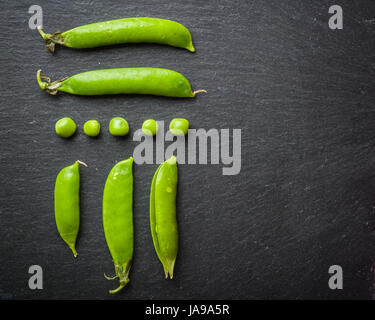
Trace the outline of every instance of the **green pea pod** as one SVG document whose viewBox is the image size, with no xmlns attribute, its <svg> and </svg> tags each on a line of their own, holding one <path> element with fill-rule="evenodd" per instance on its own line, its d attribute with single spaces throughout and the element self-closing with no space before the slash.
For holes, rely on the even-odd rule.
<svg viewBox="0 0 375 320">
<path fill-rule="evenodd" d="M 74 164 L 62 169 L 59 173 L 56 179 L 54 196 L 55 200 L 55 219 L 58 231 L 61 237 L 66 243 L 72 251 L 75 257 L 77 256 L 77 252 L 75 248 L 76 240 L 78 233 L 80 220 L 79 197 L 80 178 L 79 169 L 79 164 L 87 165 L 82 162 L 77 160 Z"/>
<path fill-rule="evenodd" d="M 156 253 L 163 266 L 166 279 L 169 275 L 172 280 L 175 262 L 178 251 L 178 232 L 176 214 L 176 199 L 178 174 L 176 158 L 177 157 L 173 156 L 172 157 L 159 166 L 153 178 L 151 187 L 150 202 L 150 224 L 153 241 Z"/>
<path fill-rule="evenodd" d="M 46 48 L 53 53 L 55 49 L 55 44 L 59 44 L 71 48 L 90 48 L 127 43 L 155 43 L 184 48 L 192 52 L 195 52 L 190 31 L 184 26 L 174 21 L 163 19 L 144 17 L 138 18 L 127 18 L 89 24 L 72 29 L 62 33 L 58 31 L 53 34 L 44 33 L 39 26 L 38 31 L 46 42 Z"/>
<path fill-rule="evenodd" d="M 59 91 L 77 95 L 139 94 L 157 95 L 162 96 L 185 98 L 193 98 L 198 93 L 207 91 L 201 90 L 192 91 L 189 81 L 181 74 L 172 70 L 157 68 L 120 68 L 114 69 L 95 70 L 77 74 L 73 76 L 52 82 L 48 77 L 41 76 L 41 69 L 37 73 L 37 80 L 41 89 L 54 96 Z M 47 82 L 41 81 L 46 80 Z"/>
<path fill-rule="evenodd" d="M 133 176 L 132 171 L 133 157 L 117 163 L 112 169 L 107 178 L 103 195 L 103 224 L 106 241 L 108 246 L 114 263 L 116 275 L 113 279 L 118 278 L 120 284 L 118 288 L 109 292 L 115 293 L 121 290 L 130 281 L 128 277 L 133 256 Z"/>
</svg>

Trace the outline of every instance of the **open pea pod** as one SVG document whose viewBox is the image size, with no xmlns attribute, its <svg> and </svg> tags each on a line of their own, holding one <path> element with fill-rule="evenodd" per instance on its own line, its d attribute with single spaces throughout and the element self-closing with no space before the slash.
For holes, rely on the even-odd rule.
<svg viewBox="0 0 375 320">
<path fill-rule="evenodd" d="M 150 224 L 153 241 L 156 253 L 163 266 L 166 278 L 169 276 L 172 280 L 173 276 L 174 267 L 178 251 L 178 231 L 176 213 L 176 199 L 178 174 L 176 158 L 177 157 L 173 156 L 172 157 L 159 166 L 153 178 L 151 187 L 150 200 Z"/>
</svg>

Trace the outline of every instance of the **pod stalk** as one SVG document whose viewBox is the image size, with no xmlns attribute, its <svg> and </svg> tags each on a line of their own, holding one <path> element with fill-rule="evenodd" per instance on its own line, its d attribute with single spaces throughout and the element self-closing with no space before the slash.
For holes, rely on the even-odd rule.
<svg viewBox="0 0 375 320">
<path fill-rule="evenodd" d="M 59 80 L 52 82 L 51 83 L 51 79 L 49 77 L 43 76 L 41 74 L 42 70 L 40 68 L 37 72 L 37 81 L 42 91 L 43 90 L 52 95 L 56 95 L 58 93 L 58 89 L 67 78 L 68 80 L 68 77 L 65 77 Z"/>
<path fill-rule="evenodd" d="M 207 93 L 207 91 L 203 89 L 200 89 L 193 92 L 193 97 L 197 96 L 196 95 L 196 94 L 203 93 Z"/>
<path fill-rule="evenodd" d="M 120 286 L 117 288 L 113 290 L 109 290 L 110 295 L 111 294 L 114 294 L 122 290 L 130 280 L 126 280 L 128 281 L 124 281 L 122 284 L 120 281 Z"/>
<path fill-rule="evenodd" d="M 119 282 L 120 284 L 118 288 L 109 291 L 110 294 L 114 294 L 122 290 L 130 281 L 129 277 L 128 277 L 130 270 L 131 265 L 131 261 L 129 261 L 123 265 L 119 264 L 115 264 L 115 268 L 116 276 L 115 276 L 111 278 L 104 275 L 107 280 L 113 280 L 117 278 L 119 278 Z"/>
<path fill-rule="evenodd" d="M 55 44 L 65 45 L 64 44 L 64 37 L 63 37 L 61 32 L 59 31 L 57 31 L 53 34 L 45 33 L 39 25 L 37 28 L 40 34 L 45 41 L 46 43 L 46 49 L 50 51 L 52 53 L 54 53 L 55 49 Z"/>
<path fill-rule="evenodd" d="M 78 160 L 76 160 L 77 163 L 86 167 L 88 167 L 88 166 L 85 162 Z"/>
</svg>

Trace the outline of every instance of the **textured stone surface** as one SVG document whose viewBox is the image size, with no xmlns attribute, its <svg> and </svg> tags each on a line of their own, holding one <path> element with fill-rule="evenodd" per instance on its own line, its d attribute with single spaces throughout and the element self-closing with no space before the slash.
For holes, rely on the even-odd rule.
<svg viewBox="0 0 375 320">
<path fill-rule="evenodd" d="M 158 45 L 127 45 L 89 50 L 75 50 L 58 47 L 54 56 L 47 52 L 37 31 L 28 29 L 28 1 L 2 1 L 0 36 L 1 45 L 0 138 L 0 298 L 119 299 L 320 298 L 370 298 L 370 265 L 375 258 L 374 205 L 375 175 L 374 145 L 375 103 L 374 79 L 375 71 L 375 7 L 373 1 L 340 1 L 344 10 L 344 31 L 331 31 L 327 26 L 329 1 L 268 0 L 238 1 L 112 1 L 37 1 L 44 11 L 44 31 L 64 30 L 87 23 L 124 17 L 151 16 L 179 21 L 191 30 L 197 52 L 192 54 L 184 50 Z M 180 165 L 178 212 L 180 232 L 180 249 L 173 281 L 164 280 L 162 268 L 155 254 L 149 228 L 148 206 L 150 185 L 156 165 L 135 166 L 134 220 L 135 224 L 135 253 L 130 285 L 119 295 L 112 297 L 107 292 L 117 284 L 104 279 L 103 273 L 112 274 L 113 266 L 102 231 L 101 209 L 102 191 L 107 174 L 116 161 L 129 157 L 137 143 L 132 141 L 132 134 L 148 117 L 168 122 L 175 117 L 188 117 L 192 128 L 242 128 L 242 170 L 239 176 L 222 176 L 220 165 Z M 38 88 L 35 78 L 36 71 L 40 68 L 53 79 L 93 69 L 135 66 L 165 67 L 184 73 L 194 88 L 205 88 L 210 93 L 193 100 L 182 100 L 140 96 L 80 97 L 64 94 L 49 96 Z M 53 215 L 53 192 L 55 178 L 59 170 L 77 159 L 87 162 L 90 168 L 81 168 L 81 229 L 77 246 L 79 257 L 75 259 L 58 235 Z M 71 116 L 80 127 L 72 140 L 63 140 L 54 133 L 54 122 L 63 116 Z M 126 117 L 131 127 L 131 133 L 126 139 L 116 139 L 108 134 L 108 121 L 115 116 Z M 338 264 L 344 268 L 344 291 L 328 290 L 328 266 Z M 34 264 L 42 266 L 44 273 L 44 290 L 32 291 L 28 289 L 28 267 Z M 83 135 L 83 123 L 89 119 L 98 119 L 102 125 L 102 134 L 97 140 Z"/>
</svg>

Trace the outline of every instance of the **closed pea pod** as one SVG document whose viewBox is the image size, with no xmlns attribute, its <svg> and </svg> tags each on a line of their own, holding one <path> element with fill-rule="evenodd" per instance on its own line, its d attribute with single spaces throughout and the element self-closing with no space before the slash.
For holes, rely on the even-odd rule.
<svg viewBox="0 0 375 320">
<path fill-rule="evenodd" d="M 193 98 L 198 93 L 207 91 L 201 90 L 192 91 L 189 81 L 181 74 L 175 71 L 159 68 L 119 68 L 117 69 L 111 69 L 97 70 L 80 73 L 73 76 L 52 82 L 48 77 L 41 76 L 41 69 L 37 73 L 37 80 L 40 88 L 50 94 L 54 95 L 61 91 L 72 94 L 79 95 L 98 95 L 121 94 L 142 94 L 163 96 L 185 98 Z"/>
<path fill-rule="evenodd" d="M 178 251 L 178 233 L 176 213 L 176 204 L 177 184 L 178 174 L 176 158 L 177 157 L 173 156 L 172 157 L 159 166 L 153 178 L 151 187 L 150 200 L 150 224 L 153 241 L 156 253 L 163 266 L 166 278 L 169 276 L 172 280 L 173 276 L 174 266 Z"/>
<path fill-rule="evenodd" d="M 77 252 L 75 248 L 76 241 L 79 230 L 80 219 L 79 196 L 80 179 L 79 168 L 79 164 L 87 166 L 85 163 L 77 160 L 74 164 L 62 169 L 59 173 L 56 179 L 54 196 L 55 200 L 55 219 L 58 231 L 61 237 L 66 243 L 72 251 L 75 257 L 77 256 Z"/>
<path fill-rule="evenodd" d="M 132 169 L 133 159 L 131 156 L 129 159 L 119 162 L 113 167 L 106 181 L 103 196 L 103 225 L 106 241 L 108 246 L 114 263 L 116 275 L 113 279 L 119 278 L 119 288 L 110 291 L 110 293 L 115 293 L 121 290 L 130 281 L 128 277 L 133 256 L 133 178 Z"/>
<path fill-rule="evenodd" d="M 55 44 L 73 48 L 91 48 L 110 45 L 128 43 L 155 43 L 168 45 L 176 47 L 184 48 L 192 52 L 196 51 L 195 50 L 189 30 L 184 26 L 174 21 L 164 19 L 144 17 L 137 18 L 126 18 L 94 23 L 77 27 L 62 33 L 58 32 L 52 34 L 44 33 L 40 26 L 38 29 L 42 37 L 46 42 L 46 48 L 53 53 L 55 49 Z"/>
</svg>

